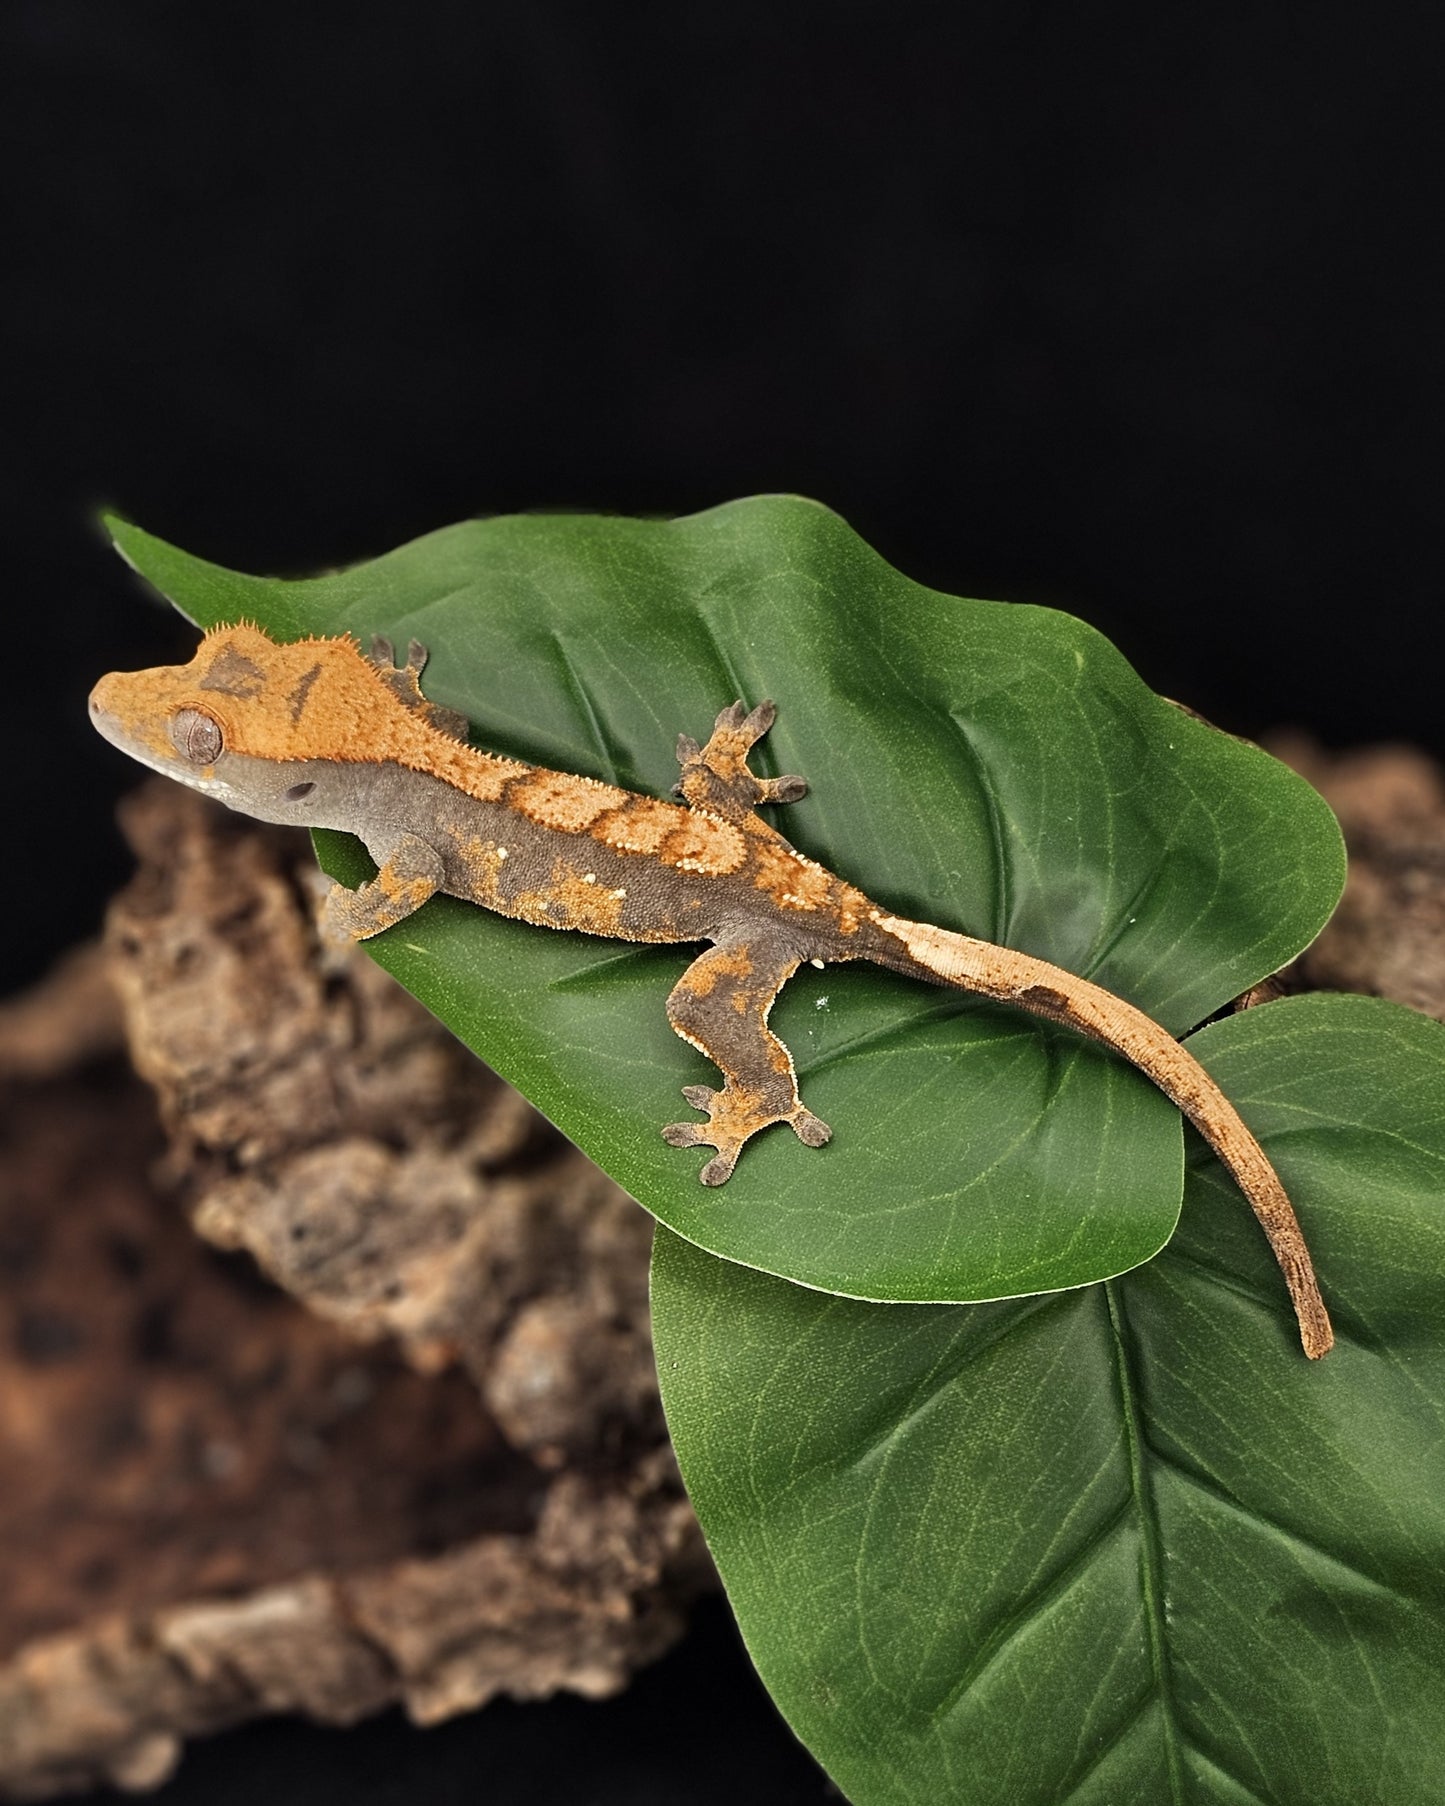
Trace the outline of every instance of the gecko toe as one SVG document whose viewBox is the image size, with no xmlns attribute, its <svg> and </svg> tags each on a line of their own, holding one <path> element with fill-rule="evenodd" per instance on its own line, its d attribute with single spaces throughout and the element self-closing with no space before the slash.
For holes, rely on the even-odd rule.
<svg viewBox="0 0 1445 1806">
<path fill-rule="evenodd" d="M 805 1109 L 803 1109 L 790 1119 L 790 1123 L 799 1139 L 807 1146 L 816 1148 L 825 1145 L 831 1138 L 832 1132 L 830 1126 Z"/>
<path fill-rule="evenodd" d="M 669 1124 L 661 1130 L 663 1140 L 672 1147 L 683 1148 L 698 1146 L 719 1147 L 716 1132 L 707 1124 L 684 1123 Z M 702 1184 L 711 1187 L 721 1186 L 732 1175 L 743 1143 L 739 1140 L 721 1148 L 704 1166 L 699 1175 Z M 702 1086 L 693 1090 L 706 1090 Z"/>
<path fill-rule="evenodd" d="M 710 1110 L 720 1093 L 708 1086 L 699 1084 L 682 1087 L 682 1094 L 687 1103 L 695 1109 L 706 1111 Z"/>
</svg>

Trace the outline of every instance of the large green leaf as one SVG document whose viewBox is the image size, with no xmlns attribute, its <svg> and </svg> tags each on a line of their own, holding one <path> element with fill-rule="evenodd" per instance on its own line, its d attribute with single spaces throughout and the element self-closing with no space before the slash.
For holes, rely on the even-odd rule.
<svg viewBox="0 0 1445 1806">
<path fill-rule="evenodd" d="M 347 630 L 428 644 L 428 693 L 469 714 L 479 741 L 505 752 L 664 795 L 677 776 L 672 750 L 679 729 L 700 735 L 734 697 L 777 699 L 781 716 L 763 756 L 772 770 L 803 771 L 813 791 L 780 817 L 795 841 L 897 912 L 1005 941 L 1099 980 L 1182 1031 L 1289 958 L 1317 932 L 1337 897 L 1343 869 L 1338 832 L 1323 802 L 1281 764 L 1188 718 L 1149 691 L 1110 645 L 1082 623 L 1050 610 L 950 599 L 901 577 L 828 510 L 794 497 L 745 500 L 680 522 L 520 516 L 453 526 L 356 569 L 297 583 L 224 572 L 117 521 L 116 544 L 141 572 L 204 626 L 248 616 L 282 637 Z M 714 1077 L 705 1060 L 670 1033 L 662 1006 L 686 954 L 543 932 L 440 899 L 371 945 L 375 956 L 677 1233 L 715 1253 L 830 1290 L 879 1299 L 977 1299 L 1090 1282 L 1147 1259 L 1172 1231 L 1182 1189 L 1177 1113 L 1134 1072 L 1098 1049 L 1020 1016 L 868 969 L 805 972 L 784 992 L 773 1021 L 795 1052 L 806 1100 L 836 1131 L 828 1149 L 806 1151 L 782 1128 L 752 1143 L 724 1192 L 697 1184 L 700 1156 L 664 1146 L 661 1125 L 686 1113 L 678 1089 Z M 329 870 L 353 883 L 368 870 L 358 847 L 331 836 L 323 850 Z"/>
<path fill-rule="evenodd" d="M 795 1728 L 858 1804 L 965 1801 L 971 1806 L 1438 1806 L 1445 1782 L 1445 1029 L 1379 1000 L 1312 996 L 1246 1012 L 1202 1030 L 1190 1045 L 1247 1109 L 1302 1208 L 1340 1337 L 1326 1361 L 1302 1359 L 1270 1255 L 1199 1143 L 1180 1232 L 1160 1258 L 1107 1285 L 999 1305 L 889 1308 L 827 1298 L 710 1258 L 659 1231 L 652 1288 L 658 1361 L 674 1445 L 753 1657 Z"/>
</svg>

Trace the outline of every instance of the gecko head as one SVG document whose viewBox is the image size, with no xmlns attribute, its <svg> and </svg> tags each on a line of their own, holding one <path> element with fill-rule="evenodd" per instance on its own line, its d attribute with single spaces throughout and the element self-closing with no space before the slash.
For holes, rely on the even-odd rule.
<svg viewBox="0 0 1445 1806">
<path fill-rule="evenodd" d="M 347 825 L 331 819 L 329 792 L 354 789 L 358 768 L 377 757 L 377 743 L 404 733 L 406 712 L 350 637 L 279 643 L 254 626 L 243 624 L 212 630 L 186 665 L 109 674 L 94 687 L 89 704 L 92 723 L 102 735 L 140 762 L 260 819 L 316 825 Z"/>
</svg>

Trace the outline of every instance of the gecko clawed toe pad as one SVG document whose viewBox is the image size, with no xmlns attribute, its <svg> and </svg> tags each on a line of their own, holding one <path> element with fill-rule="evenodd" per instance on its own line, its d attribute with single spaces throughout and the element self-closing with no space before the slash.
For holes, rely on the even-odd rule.
<svg viewBox="0 0 1445 1806">
<path fill-rule="evenodd" d="M 788 1119 L 798 1138 L 807 1146 L 815 1148 L 823 1146 L 831 1139 L 832 1131 L 829 1125 L 806 1109 L 801 1109 Z"/>
<path fill-rule="evenodd" d="M 806 1147 L 820 1148 L 831 1139 L 831 1128 L 800 1103 L 786 1112 L 768 1111 L 754 1095 L 727 1086 L 721 1093 L 704 1086 L 683 1087 L 683 1095 L 692 1107 L 708 1112 L 708 1123 L 679 1122 L 667 1125 L 661 1132 L 664 1141 L 675 1148 L 710 1146 L 718 1150 L 714 1158 L 706 1163 L 699 1175 L 702 1184 L 713 1187 L 723 1184 L 732 1174 L 744 1145 L 753 1135 L 777 1122 L 787 1122 Z"/>
</svg>

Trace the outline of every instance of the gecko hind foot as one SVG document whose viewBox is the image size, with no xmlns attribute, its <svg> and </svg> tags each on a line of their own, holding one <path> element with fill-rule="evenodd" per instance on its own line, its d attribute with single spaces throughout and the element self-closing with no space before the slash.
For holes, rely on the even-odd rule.
<svg viewBox="0 0 1445 1806">
<path fill-rule="evenodd" d="M 699 1175 L 702 1184 L 712 1187 L 720 1186 L 731 1176 L 744 1145 L 753 1135 L 777 1122 L 786 1122 L 806 1147 L 823 1147 L 831 1138 L 831 1128 L 800 1103 L 790 1110 L 770 1112 L 726 1089 L 719 1091 L 704 1085 L 683 1087 L 683 1096 L 693 1108 L 707 1112 L 709 1119 L 707 1123 L 680 1122 L 667 1125 L 661 1132 L 664 1140 L 672 1147 L 711 1146 L 717 1150 L 716 1156 L 705 1164 Z"/>
</svg>

